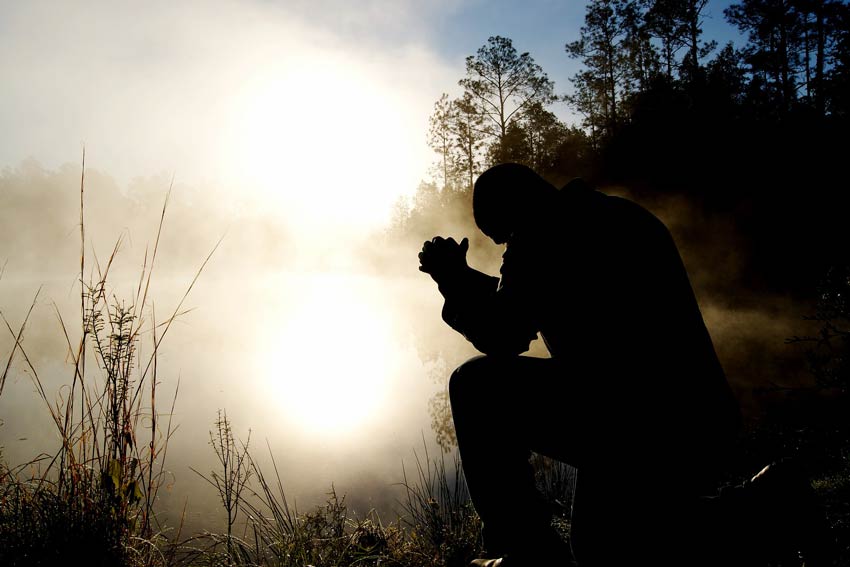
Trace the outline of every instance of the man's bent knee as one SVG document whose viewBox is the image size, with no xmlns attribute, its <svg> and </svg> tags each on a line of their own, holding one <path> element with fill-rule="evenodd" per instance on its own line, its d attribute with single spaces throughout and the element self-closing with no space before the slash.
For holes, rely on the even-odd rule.
<svg viewBox="0 0 850 567">
<path fill-rule="evenodd" d="M 452 374 L 449 380 L 449 392 L 451 401 L 455 405 L 458 401 L 470 398 L 480 398 L 485 388 L 491 391 L 496 387 L 499 368 L 499 363 L 491 357 L 486 355 L 481 355 L 472 358 L 460 365 Z"/>
<path fill-rule="evenodd" d="M 460 365 L 452 374 L 449 379 L 449 395 L 453 418 L 456 429 L 467 429 L 468 425 L 476 422 L 477 418 L 483 410 L 492 411 L 494 393 L 493 389 L 494 383 L 493 376 L 495 367 L 491 358 L 485 355 L 481 355 L 473 358 Z"/>
</svg>

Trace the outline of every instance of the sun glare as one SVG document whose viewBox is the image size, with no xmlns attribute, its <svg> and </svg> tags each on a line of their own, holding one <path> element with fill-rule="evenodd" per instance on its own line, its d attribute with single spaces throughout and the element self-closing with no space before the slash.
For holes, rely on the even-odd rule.
<svg viewBox="0 0 850 567">
<path fill-rule="evenodd" d="M 261 198 L 286 210 L 290 217 L 300 222 L 333 226 L 342 223 L 368 227 L 385 220 L 398 196 L 412 188 L 407 187 L 420 172 L 410 120 L 396 92 L 380 80 L 346 62 L 316 60 L 308 64 L 292 65 L 254 82 L 246 92 L 240 105 L 236 141 L 236 150 L 243 176 L 262 189 Z"/>
<path fill-rule="evenodd" d="M 291 61 L 260 70 L 255 78 L 242 85 L 233 132 L 234 161 L 238 163 L 244 186 L 264 210 L 279 215 L 292 237 L 289 243 L 298 259 L 287 267 L 292 271 L 285 285 L 289 305 L 269 317 L 273 320 L 264 331 L 259 371 L 273 396 L 271 407 L 298 428 L 314 434 L 347 435 L 367 430 L 387 397 L 399 358 L 394 355 L 391 319 L 373 281 L 344 272 L 352 252 L 348 246 L 376 227 L 385 225 L 398 197 L 411 191 L 422 172 L 418 145 L 424 145 L 420 127 L 412 126 L 416 113 L 407 110 L 401 96 L 379 72 L 342 54 L 335 57 L 325 54 L 308 61 Z M 307 271 L 318 267 L 343 270 L 334 273 Z"/>
<path fill-rule="evenodd" d="M 343 436 L 363 431 L 385 402 L 395 368 L 394 348 L 388 315 L 377 299 L 370 296 L 366 282 L 358 281 L 356 277 L 336 274 L 312 274 L 303 278 L 290 292 L 299 298 L 291 312 L 282 314 L 275 323 L 280 327 L 268 329 L 262 358 L 265 362 L 260 371 L 264 373 L 273 399 L 268 401 L 279 411 L 283 411 L 283 418 L 305 432 L 315 435 Z"/>
</svg>

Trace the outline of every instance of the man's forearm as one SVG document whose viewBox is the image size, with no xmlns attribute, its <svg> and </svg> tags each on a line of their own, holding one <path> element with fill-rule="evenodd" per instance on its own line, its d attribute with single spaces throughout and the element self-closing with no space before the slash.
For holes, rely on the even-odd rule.
<svg viewBox="0 0 850 567">
<path fill-rule="evenodd" d="M 438 288 L 443 297 L 448 300 L 465 299 L 470 297 L 486 295 L 495 293 L 498 287 L 499 282 L 499 278 L 484 273 L 467 266 L 450 277 L 443 278 L 438 284 Z"/>
<path fill-rule="evenodd" d="M 498 278 L 491 276 L 467 266 L 462 270 L 442 279 L 438 283 L 438 289 L 445 299 L 442 311 L 442 318 L 448 325 L 465 336 L 469 332 L 471 324 L 474 324 L 475 315 L 495 293 L 499 282 Z"/>
<path fill-rule="evenodd" d="M 471 268 L 467 268 L 448 280 L 440 282 L 439 288 L 445 300 L 441 316 L 447 324 L 460 333 L 479 350 L 487 354 L 515 355 L 526 351 L 531 341 L 536 338 L 536 330 L 532 330 L 514 311 L 516 306 L 503 305 L 505 297 L 498 297 L 499 278 L 485 274 Z"/>
</svg>

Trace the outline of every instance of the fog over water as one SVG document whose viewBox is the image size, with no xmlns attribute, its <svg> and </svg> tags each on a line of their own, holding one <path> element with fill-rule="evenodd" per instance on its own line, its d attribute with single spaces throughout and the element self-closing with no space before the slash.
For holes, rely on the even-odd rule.
<svg viewBox="0 0 850 567">
<path fill-rule="evenodd" d="M 238 436 L 245 439 L 250 428 L 253 450 L 263 461 L 271 446 L 290 494 L 305 505 L 322 497 L 332 484 L 362 511 L 369 504 L 385 507 L 394 501 L 402 465 L 424 441 L 434 449 L 426 402 L 437 387 L 420 359 L 413 334 L 413 307 L 431 312 L 424 324 L 438 320 L 440 305 L 427 277 L 417 271 L 414 255 L 405 274 L 381 276 L 355 256 L 367 234 L 349 238 L 315 256 L 297 253 L 303 237 L 286 229 L 284 220 L 265 218 L 256 212 L 231 214 L 199 202 L 190 203 L 178 185 L 171 196 L 154 269 L 149 301 L 160 321 L 170 315 L 218 238 L 227 232 L 183 306 L 192 310 L 179 316 L 159 350 L 160 412 L 180 381 L 173 421 L 179 428 L 168 447 L 168 468 L 176 478 L 170 498 L 191 494 L 190 510 L 201 513 L 215 495 L 199 485 L 189 466 L 206 472 L 212 465 L 208 434 L 219 408 L 225 408 Z M 62 315 L 75 343 L 79 336 L 79 254 L 77 172 L 70 166 L 54 173 L 29 162 L 1 177 L 5 272 L 0 283 L 0 309 L 14 327 L 20 325 L 33 295 L 42 286 L 22 344 L 49 392 L 59 397 L 74 374 L 55 309 Z M 104 264 L 118 236 L 123 238 L 108 283 L 117 300 L 132 303 L 147 245 L 153 245 L 158 213 L 168 187 L 167 179 L 139 180 L 127 196 L 106 176 L 90 170 L 86 186 L 89 271 Z M 19 355 L 0 401 L 4 455 L 12 463 L 25 462 L 39 452 L 54 452 L 59 448 L 47 410 L 36 394 L 24 361 Z M 4 358 L 10 351 L 14 338 L 6 332 L 0 341 Z M 144 335 L 139 347 L 141 361 L 151 354 Z"/>
<path fill-rule="evenodd" d="M 189 529 L 214 528 L 221 519 L 216 495 L 189 467 L 207 473 L 215 464 L 208 437 L 219 409 L 225 409 L 239 439 L 251 438 L 252 452 L 266 468 L 272 451 L 289 497 L 304 511 L 321 502 L 332 485 L 360 515 L 375 507 L 389 514 L 401 493 L 402 463 L 410 470 L 424 446 L 437 453 L 427 401 L 444 387 L 449 370 L 476 352 L 440 320 L 441 299 L 429 277 L 416 270 L 419 242 L 386 238 L 394 204 L 425 176 L 433 155 L 425 145 L 429 111 L 441 92 L 451 90 L 462 73 L 462 58 L 447 65 L 421 42 L 421 9 L 408 2 L 371 2 L 364 13 L 330 0 L 321 4 L 335 17 L 321 25 L 309 21 L 313 3 L 295 3 L 286 10 L 270 3 L 217 2 L 217 10 L 196 10 L 202 3 L 152 3 L 143 15 L 103 2 L 90 12 L 44 2 L 26 2 L 7 16 L 0 40 L 0 72 L 8 79 L 0 119 L 8 134 L 0 143 L 0 310 L 16 331 L 38 292 L 22 345 L 52 399 L 62 398 L 74 372 L 56 312 L 62 315 L 74 345 L 80 336 L 80 148 L 86 146 L 85 219 L 86 280 L 105 266 L 117 240 L 121 242 L 108 282 L 116 300 L 132 303 L 145 260 L 149 263 L 161 209 L 174 179 L 144 314 L 162 322 L 173 313 L 201 265 L 220 240 L 158 352 L 159 410 L 167 412 L 179 382 L 166 465 L 171 479 L 161 496 L 163 511 L 177 515 L 188 498 Z M 667 223 L 678 241 L 721 359 L 742 402 L 751 408 L 753 386 L 800 379 L 802 363 L 782 342 L 799 328 L 806 307 L 736 280 L 749 252 L 730 219 L 702 216 L 698 207 L 681 199 L 644 202 Z M 60 444 L 46 407 L 35 393 L 28 366 L 18 354 L 0 399 L 0 445 L 9 464 L 25 463 L 41 452 L 55 454 Z M 482 245 L 470 251 L 471 264 L 496 274 L 500 249 Z M 407 38 L 393 37 L 392 50 L 364 31 L 398 26 L 408 24 Z M 0 334 L 0 362 L 10 354 L 15 339 L 4 328 Z M 439 233 L 460 238 L 465 230 L 447 223 Z M 140 360 L 151 354 L 150 335 L 142 335 Z M 452 10 L 454 1 L 434 3 L 434 10 Z M 532 353 L 546 355 L 539 340 Z"/>
<path fill-rule="evenodd" d="M 427 401 L 442 388 L 450 369 L 476 352 L 440 320 L 441 299 L 429 277 L 417 271 L 415 242 L 388 239 L 381 227 L 349 229 L 345 237 L 317 243 L 314 233 L 287 222 L 286 214 L 203 198 L 204 190 L 176 183 L 170 196 L 152 279 L 149 304 L 160 322 L 172 314 L 206 256 L 220 243 L 192 289 L 158 354 L 159 410 L 165 412 L 179 381 L 173 421 L 178 428 L 169 445 L 167 463 L 172 480 L 162 495 L 162 509 L 173 514 L 188 502 L 189 528 L 211 527 L 217 520 L 217 496 L 189 467 L 208 473 L 214 466 L 208 435 L 219 409 L 225 409 L 239 438 L 250 436 L 254 455 L 268 468 L 270 448 L 290 496 L 304 511 L 321 502 L 332 485 L 359 514 L 374 507 L 391 516 L 401 495 L 402 463 L 409 469 L 424 446 L 437 455 Z M 0 309 L 15 329 L 22 322 L 33 296 L 39 294 L 22 343 L 53 399 L 62 396 L 74 372 L 57 317 L 57 310 L 70 330 L 72 345 L 79 338 L 79 166 L 70 164 L 54 171 L 28 160 L 0 175 L 0 235 L 5 266 L 0 285 Z M 683 224 L 693 225 L 699 215 L 686 202 L 667 204 L 647 203 L 677 234 L 708 325 L 730 379 L 745 406 L 753 406 L 752 387 L 802 377 L 801 361 L 782 341 L 799 330 L 800 306 L 780 297 L 741 298 L 732 306 L 727 295 L 713 291 L 721 280 L 732 278 L 746 251 L 735 246 L 733 231 L 723 235 L 715 225 L 716 238 L 727 246 L 688 241 Z M 138 178 L 126 188 L 93 167 L 86 173 L 87 276 L 105 264 L 119 236 L 122 240 L 108 281 L 117 300 L 132 303 L 146 251 L 150 254 L 170 180 L 165 177 Z M 24 360 L 18 355 L 0 401 L 0 444 L 9 463 L 24 463 L 40 452 L 54 453 L 60 445 L 46 408 L 35 392 Z M 499 247 L 472 249 L 469 262 L 494 274 L 498 269 Z M 0 334 L 0 352 L 6 357 L 14 344 L 10 332 Z M 139 346 L 141 361 L 151 354 L 145 334 Z M 443 234 L 461 237 L 460 228 L 448 226 Z M 539 340 L 532 354 L 546 355 Z M 703 220 L 709 227 L 723 220 Z"/>
<path fill-rule="evenodd" d="M 0 147 L 0 263 L 6 263 L 0 283 L 0 309 L 15 329 L 22 322 L 31 299 L 41 287 L 23 344 L 51 399 L 62 395 L 74 372 L 56 313 L 60 312 L 75 343 L 79 336 L 79 196 L 81 147 L 86 147 L 86 279 L 105 263 L 119 236 L 122 241 L 108 282 L 119 301 L 132 302 L 172 176 L 175 182 L 155 263 L 146 316 L 162 321 L 172 313 L 207 254 L 224 237 L 186 301 L 158 354 L 159 409 L 166 412 L 168 395 L 180 384 L 167 460 L 174 481 L 162 495 L 164 509 L 181 510 L 187 495 L 196 526 L 207 528 L 216 497 L 188 467 L 208 472 L 214 463 L 208 435 L 220 407 L 226 409 L 238 438 L 250 436 L 256 457 L 273 451 L 289 495 L 307 510 L 334 484 L 360 514 L 372 506 L 388 508 L 398 494 L 402 462 L 425 442 L 434 448 L 426 400 L 439 388 L 417 351 L 411 309 L 439 322 L 439 301 L 427 277 L 417 271 L 415 252 L 391 275 L 379 273 L 364 253 L 387 243 L 379 237 L 399 196 L 413 191 L 432 159 L 424 140 L 429 107 L 462 68 L 462 61 L 447 65 L 422 42 L 422 9 L 407 3 L 378 3 L 365 9 L 334 1 L 324 2 L 317 19 L 315 3 L 220 2 L 150 3 L 141 11 L 103 1 L 75 7 L 40 1 L 3 8 L 0 65 L 7 86 L 0 115 L 6 133 Z M 20 354 L 0 399 L 0 445 L 9 464 L 24 463 L 43 451 L 54 453 L 60 446 L 46 407 L 36 394 Z M 0 356 L 8 356 L 14 338 L 0 332 Z M 388 39 L 385 33 L 406 21 L 407 37 Z M 139 356 L 151 354 L 143 335 Z"/>
</svg>

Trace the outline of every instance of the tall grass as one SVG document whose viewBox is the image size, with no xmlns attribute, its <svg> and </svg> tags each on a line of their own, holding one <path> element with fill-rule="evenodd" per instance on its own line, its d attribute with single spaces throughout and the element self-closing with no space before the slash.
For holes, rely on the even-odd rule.
<svg viewBox="0 0 850 567">
<path fill-rule="evenodd" d="M 165 320 L 158 322 L 148 295 L 171 188 L 163 204 L 153 248 L 145 256 L 136 291 L 129 300 L 120 298 L 110 289 L 109 275 L 123 240 L 119 238 L 103 266 L 95 256 L 92 268 L 87 264 L 85 233 L 85 157 L 84 153 L 80 186 L 80 303 L 78 339 L 54 302 L 54 307 L 70 364 L 69 379 L 55 398 L 48 392 L 23 343 L 24 331 L 39 297 L 37 293 L 22 324 L 15 330 L 1 310 L 0 317 L 14 341 L 0 381 L 0 394 L 16 357 L 21 359 L 58 434 L 59 449 L 17 467 L 0 466 L 0 565 L 54 565 L 79 560 L 86 565 L 154 565 L 168 562 L 159 544 L 164 538 L 165 527 L 158 522 L 155 511 L 158 492 L 163 482 L 168 442 L 176 428 L 171 419 L 177 395 L 176 387 L 168 412 L 161 413 L 158 403 L 158 351 L 174 320 L 181 314 L 182 304 L 210 257 L 205 260 L 175 309 Z M 144 341 L 150 345 L 150 354 L 142 358 L 139 347 Z"/>
<path fill-rule="evenodd" d="M 222 451 L 219 433 L 233 431 L 225 413 L 220 412 L 211 433 L 220 468 L 203 477 L 216 489 L 223 503 L 227 502 L 227 494 L 238 494 L 243 515 L 241 535 L 234 535 L 229 527 L 226 534 L 206 533 L 193 536 L 180 544 L 181 565 L 222 565 L 290 567 L 327 566 L 464 567 L 481 552 L 481 524 L 472 507 L 457 457 L 450 465 L 441 454 L 440 459 L 432 459 L 426 450 L 423 459 L 414 451 L 415 474 L 409 476 L 402 467 L 404 497 L 400 500 L 401 516 L 386 524 L 374 509 L 361 518 L 349 512 L 344 499 L 332 485 L 325 503 L 303 514 L 289 503 L 273 452 L 269 446 L 272 474 L 267 474 L 252 456 L 247 445 L 225 435 L 225 443 L 231 449 Z M 232 455 L 231 466 L 225 470 L 223 455 Z M 251 470 L 239 472 L 239 462 L 247 462 Z"/>
<path fill-rule="evenodd" d="M 554 516 L 564 519 L 569 518 L 572 508 L 572 500 L 578 471 L 573 467 L 560 461 L 539 454 L 533 453 L 531 457 L 531 463 L 535 473 L 536 486 L 546 501 L 552 505 L 552 512 Z"/>
<path fill-rule="evenodd" d="M 358 519 L 348 513 L 344 496 L 340 497 L 332 486 L 325 504 L 307 513 L 300 513 L 289 504 L 273 453 L 269 450 L 274 475 L 268 477 L 249 452 L 248 443 L 235 440 L 227 414 L 220 411 L 211 434 L 211 444 L 218 459 L 219 468 L 208 474 L 199 473 L 218 493 L 227 516 L 227 530 L 226 534 L 208 533 L 195 535 L 180 543 L 182 565 L 220 565 L 300 567 L 308 565 L 387 565 L 394 552 L 399 549 L 400 533 L 395 527 L 384 527 L 376 513 L 371 512 L 364 518 Z M 233 523 L 240 508 L 244 515 L 241 535 L 233 534 Z"/>
<path fill-rule="evenodd" d="M 209 437 L 220 467 L 204 477 L 220 496 L 227 529 L 223 534 L 208 532 L 181 539 L 180 527 L 162 525 L 157 515 L 158 492 L 164 483 L 169 442 L 177 428 L 172 420 L 180 382 L 162 412 L 162 380 L 159 374 L 159 351 L 174 321 L 184 313 L 183 304 L 218 245 L 205 258 L 175 308 L 159 321 L 149 294 L 171 189 L 166 193 L 152 247 L 146 250 L 140 275 L 129 297 L 121 297 L 112 289 L 110 276 L 123 243 L 120 237 L 103 263 L 87 256 L 85 205 L 85 157 L 83 153 L 80 195 L 79 312 L 73 325 L 53 303 L 69 374 L 58 395 L 50 391 L 25 347 L 26 328 L 42 294 L 37 290 L 21 323 L 15 326 L 0 309 L 0 321 L 13 340 L 0 377 L 0 394 L 16 367 L 22 365 L 50 418 L 59 441 L 55 450 L 13 468 L 5 462 L 0 447 L 0 565 L 5 567 L 76 564 L 114 566 L 183 566 L 220 565 L 297 567 L 346 565 L 353 566 L 461 567 L 482 552 L 481 523 L 470 502 L 459 459 L 432 458 L 426 447 L 423 456 L 415 453 L 412 473 L 402 466 L 400 516 L 386 524 L 374 509 L 361 518 L 349 512 L 343 497 L 331 486 L 325 503 L 304 514 L 291 505 L 270 447 L 272 472 L 264 471 L 249 452 L 249 442 L 236 439 L 226 413 L 220 412 Z M 542 466 L 541 486 L 560 494 L 566 483 L 560 469 Z"/>
<path fill-rule="evenodd" d="M 432 459 L 425 446 L 424 461 L 415 453 L 415 476 L 409 479 L 407 471 L 403 469 L 403 485 L 406 498 L 401 504 L 406 516 L 401 519 L 408 527 L 412 550 L 422 565 L 435 564 L 450 566 L 465 566 L 482 550 L 482 536 L 481 523 L 471 504 L 459 457 L 455 454 L 449 469 L 445 460 L 445 454 L 441 451 L 438 459 Z"/>
<path fill-rule="evenodd" d="M 179 382 L 164 413 L 160 408 L 159 350 L 174 321 L 183 314 L 182 305 L 218 245 L 200 266 L 175 309 L 158 321 L 149 293 L 172 188 L 166 193 L 152 248 L 146 249 L 141 272 L 129 298 L 117 295 L 109 281 L 123 242 L 119 237 L 104 262 L 87 256 L 85 158 L 83 154 L 80 194 L 79 310 L 74 324 L 53 304 L 65 352 L 69 375 L 57 394 L 51 391 L 25 347 L 26 328 L 43 292 L 37 290 L 21 323 L 15 327 L 0 309 L 0 321 L 13 340 L 0 377 L 0 396 L 7 378 L 22 364 L 50 418 L 59 441 L 56 450 L 14 467 L 7 465 L 0 450 L 0 566 L 77 564 L 112 566 L 207 565 L 272 565 L 276 566 L 339 565 L 462 566 L 480 550 L 480 524 L 470 504 L 457 458 L 449 468 L 443 459 L 432 461 L 426 451 L 424 464 L 416 455 L 416 474 L 410 480 L 403 469 L 404 515 L 386 525 L 374 509 L 361 518 L 350 513 L 342 497 L 331 487 L 325 504 L 303 514 L 290 505 L 273 455 L 273 475 L 267 476 L 249 452 L 249 443 L 236 440 L 226 413 L 220 412 L 210 439 L 220 467 L 205 477 L 220 495 L 227 528 L 224 534 L 206 532 L 181 539 L 180 530 L 162 524 L 157 517 L 157 495 L 164 481 L 168 444 L 177 427 L 172 421 Z"/>
<path fill-rule="evenodd" d="M 251 477 L 252 471 L 248 459 L 248 448 L 250 441 L 250 431 L 248 440 L 237 443 L 229 420 L 225 410 L 219 410 L 214 429 L 210 431 L 210 445 L 214 450 L 220 469 L 212 471 L 208 476 L 192 468 L 199 476 L 216 489 L 226 514 L 225 557 L 233 557 L 239 547 L 239 541 L 233 536 L 233 531 L 243 500 L 243 494 Z"/>
</svg>

